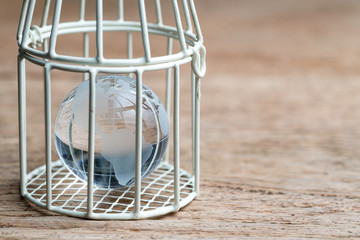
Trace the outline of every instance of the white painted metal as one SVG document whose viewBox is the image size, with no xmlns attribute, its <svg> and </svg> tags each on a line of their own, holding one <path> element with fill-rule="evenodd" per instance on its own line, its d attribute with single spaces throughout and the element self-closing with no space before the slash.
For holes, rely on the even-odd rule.
<svg viewBox="0 0 360 240">
<path fill-rule="evenodd" d="M 142 105 L 142 72 L 138 71 L 136 75 L 137 76 L 136 95 L 136 141 L 135 170 L 135 206 L 134 213 L 136 217 L 139 216 L 140 212 L 141 188 L 141 170 L 142 148 L 142 109 L 143 108 L 137 107 Z"/>
<path fill-rule="evenodd" d="M 20 168 L 20 191 L 22 196 L 24 196 L 26 192 L 27 172 L 27 153 L 26 140 L 27 136 L 26 131 L 26 93 L 25 70 L 25 60 L 21 54 L 19 54 L 18 59 L 18 100 L 19 108 L 18 106 L 19 124 L 19 146 Z"/>
<path fill-rule="evenodd" d="M 123 0 L 117 0 L 117 19 L 108 21 L 102 10 L 108 1 L 96 0 L 96 19 L 86 19 L 86 6 L 89 0 L 80 0 L 78 21 L 61 22 L 62 0 L 24 0 L 17 35 L 17 41 L 19 46 L 18 67 L 19 121 L 20 183 L 21 195 L 30 201 L 39 206 L 55 212 L 77 217 L 96 219 L 136 219 L 158 216 L 177 211 L 190 202 L 199 194 L 200 135 L 200 78 L 204 76 L 206 69 L 205 58 L 206 52 L 195 7 L 193 0 L 171 0 L 174 26 L 164 24 L 164 11 L 161 3 L 166 0 L 156 0 L 150 1 L 138 0 L 139 21 L 126 20 L 126 5 Z M 99 189 L 93 185 L 94 176 L 95 106 L 95 76 L 104 73 L 125 74 L 136 77 L 137 82 L 135 186 L 120 190 L 112 189 Z M 82 73 L 84 79 L 90 78 L 89 99 L 89 120 L 88 143 L 89 149 L 88 180 L 86 184 L 75 177 L 59 161 L 53 162 L 51 158 L 52 135 L 51 130 L 51 73 L 54 70 Z M 166 70 L 165 83 L 166 108 L 169 117 L 173 119 L 173 152 L 167 151 L 160 167 L 147 178 L 141 180 L 142 111 L 141 107 L 143 74 L 147 72 Z M 27 174 L 27 159 L 26 138 L 26 72 L 25 65 L 26 61 L 42 67 L 44 74 L 45 136 L 46 164 Z M 192 149 L 193 173 L 189 174 L 180 168 L 180 76 L 181 66 L 191 62 L 192 70 L 191 78 L 192 114 Z M 104 53 L 104 32 L 124 32 L 127 37 L 127 58 L 107 58 Z M 82 57 L 57 53 L 57 40 L 60 35 L 83 33 Z M 167 40 L 166 54 L 159 56 L 152 56 L 150 35 L 157 35 Z M 134 58 L 134 33 L 141 33 L 143 56 Z M 41 21 L 38 26 L 34 21 L 33 16 L 39 2 L 43 3 Z M 146 15 L 149 4 L 154 4 L 156 23 L 149 22 Z M 90 36 L 93 32 L 95 36 L 95 48 L 96 56 L 90 57 Z M 175 51 L 173 45 L 178 42 L 180 49 Z M 185 29 L 181 24 L 185 22 Z"/>
<path fill-rule="evenodd" d="M 52 137 L 51 130 L 51 93 L 50 70 L 48 65 L 45 65 L 44 70 L 44 78 L 45 100 L 45 129 L 46 151 L 46 187 L 47 197 L 46 199 L 47 209 L 51 210 L 52 194 L 52 188 L 51 184 L 52 180 L 52 169 L 51 148 L 51 135 Z"/>
<path fill-rule="evenodd" d="M 94 170 L 94 153 L 95 131 L 95 96 L 96 98 L 95 90 L 95 86 L 96 70 L 91 69 L 90 73 L 89 92 L 89 124 L 88 147 L 89 156 L 88 161 L 88 170 L 87 193 L 87 213 L 89 218 L 91 218 L 93 214 L 93 192 Z"/>
<path fill-rule="evenodd" d="M 180 95 L 179 76 L 179 67 L 177 64 L 174 68 L 174 105 L 173 126 L 173 135 L 174 141 L 173 139 L 174 152 L 173 156 L 174 160 L 174 207 L 177 211 L 179 209 L 180 195 L 179 183 L 180 179 L 179 173 L 180 163 L 180 145 L 179 126 L 180 128 L 179 121 L 179 104 L 180 98 L 179 93 Z"/>
</svg>

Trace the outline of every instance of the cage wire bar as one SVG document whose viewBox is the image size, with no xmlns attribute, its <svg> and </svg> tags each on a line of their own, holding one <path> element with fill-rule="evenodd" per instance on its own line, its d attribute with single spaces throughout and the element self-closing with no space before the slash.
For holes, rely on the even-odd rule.
<svg viewBox="0 0 360 240">
<path fill-rule="evenodd" d="M 175 26 L 165 25 L 163 21 L 162 0 L 145 1 L 137 0 L 140 21 L 126 20 L 124 0 L 117 0 L 117 20 L 104 20 L 103 9 L 106 1 L 96 0 L 96 19 L 85 20 L 87 0 L 79 0 L 79 17 L 77 21 L 61 22 L 62 0 L 43 0 L 43 10 L 40 25 L 33 24 L 33 17 L 36 6 L 36 0 L 24 0 L 23 2 L 17 35 L 19 49 L 18 62 L 18 87 L 20 182 L 21 195 L 36 205 L 58 213 L 84 218 L 99 219 L 136 219 L 158 216 L 177 211 L 190 202 L 199 194 L 200 156 L 200 82 L 206 71 L 205 57 L 206 53 L 195 7 L 193 0 L 171 0 Z M 95 77 L 102 73 L 124 74 L 136 77 L 136 123 L 135 186 L 124 189 L 102 189 L 94 186 L 95 101 Z M 53 70 L 82 73 L 84 80 L 89 78 L 89 118 L 88 141 L 89 151 L 88 178 L 86 183 L 81 181 L 67 170 L 59 160 L 52 161 L 51 106 L 51 74 Z M 141 179 L 142 119 L 142 85 L 144 72 L 165 70 L 165 105 L 169 120 L 173 109 L 173 147 L 172 166 L 170 152 L 168 148 L 160 166 L 147 178 Z M 27 173 L 27 158 L 26 81 L 25 61 L 43 67 L 44 77 L 45 127 L 45 164 Z M 180 168 L 180 134 L 179 127 L 180 109 L 180 66 L 191 63 L 191 107 L 192 143 L 192 163 L 193 173 L 190 174 Z M 105 58 L 104 53 L 104 32 L 126 32 L 127 44 L 127 58 Z M 83 57 L 61 54 L 56 51 L 57 36 L 75 33 L 83 34 Z M 166 55 L 153 57 L 151 52 L 150 35 L 155 35 L 167 38 Z M 136 58 L 133 57 L 133 33 L 141 33 L 144 55 Z M 149 3 L 153 4 L 156 12 L 156 23 L 148 22 L 145 9 Z M 89 33 L 94 33 L 96 56 L 90 57 Z M 175 40 L 180 44 L 180 50 L 176 52 L 173 47 Z M 53 13 L 49 12 L 53 3 Z M 185 20 L 180 19 L 183 15 Z M 50 19 L 51 25 L 47 24 Z M 183 21 L 186 26 L 182 26 Z"/>
</svg>

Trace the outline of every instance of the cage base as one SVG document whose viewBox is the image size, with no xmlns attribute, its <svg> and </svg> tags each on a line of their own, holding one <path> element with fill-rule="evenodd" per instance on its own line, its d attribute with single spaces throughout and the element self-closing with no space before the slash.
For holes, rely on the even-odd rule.
<svg viewBox="0 0 360 240">
<path fill-rule="evenodd" d="M 197 194 L 194 190 L 194 177 L 180 168 L 180 200 L 178 208 L 174 203 L 174 189 L 173 185 L 174 179 L 174 173 L 172 164 L 163 163 L 150 175 L 141 181 L 141 204 L 140 211 L 136 215 L 134 210 L 135 198 L 135 191 L 134 187 L 122 189 L 103 189 L 94 187 L 93 194 L 93 210 L 90 214 L 87 209 L 87 183 L 74 176 L 64 165 L 58 160 L 52 163 L 52 194 L 51 203 L 47 203 L 46 178 L 46 166 L 44 165 L 39 167 L 27 174 L 26 189 L 24 197 L 36 205 L 54 212 L 75 217 L 95 219 L 137 219 L 153 217 L 164 215 L 171 212 L 175 212 L 189 203 L 195 198 Z"/>
</svg>

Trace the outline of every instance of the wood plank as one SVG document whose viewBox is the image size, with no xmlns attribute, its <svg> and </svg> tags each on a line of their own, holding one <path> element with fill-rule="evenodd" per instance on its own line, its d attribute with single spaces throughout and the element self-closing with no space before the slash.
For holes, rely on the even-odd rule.
<svg viewBox="0 0 360 240">
<path fill-rule="evenodd" d="M 52 213 L 34 206 L 20 197 L 17 130 L 16 47 L 15 36 L 21 1 L 4 1 L 0 13 L 2 53 L 0 57 L 0 110 L 1 114 L 0 123 L 0 239 L 127 239 L 131 238 L 142 239 L 238 239 L 242 238 L 259 239 L 354 239 L 360 237 L 360 160 L 360 130 L 359 126 L 360 114 L 360 2 L 356 0 L 312 0 L 306 1 L 284 0 L 228 1 L 198 0 L 196 2 L 208 52 L 208 72 L 202 83 L 201 130 L 201 196 L 179 212 L 159 218 L 135 221 L 96 221 L 79 219 Z M 41 70 L 32 67 L 29 72 L 29 119 L 33 119 L 30 130 L 34 134 L 28 138 L 29 151 L 29 170 L 44 163 L 43 117 L 39 112 L 43 112 Z M 185 168 L 189 168 L 191 138 L 185 133 L 190 127 L 184 121 L 181 152 Z M 64 74 L 64 82 L 59 84 L 55 93 L 54 106 L 61 101 L 69 80 Z M 190 111 L 184 106 L 183 117 L 189 117 Z M 185 94 L 184 105 L 189 98 Z"/>
</svg>

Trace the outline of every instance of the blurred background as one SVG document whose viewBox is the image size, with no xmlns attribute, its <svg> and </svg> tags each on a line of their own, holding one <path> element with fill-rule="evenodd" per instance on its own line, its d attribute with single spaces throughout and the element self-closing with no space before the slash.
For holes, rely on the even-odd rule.
<svg viewBox="0 0 360 240">
<path fill-rule="evenodd" d="M 310 0 L 306 1 L 292 0 L 195 0 L 207 50 L 207 73 L 202 82 L 201 123 L 201 195 L 198 202 L 190 205 L 188 210 L 205 209 L 196 216 L 209 224 L 198 228 L 202 231 L 212 228 L 223 232 L 223 236 L 246 234 L 250 236 L 277 236 L 279 229 L 289 223 L 298 224 L 292 236 L 303 236 L 304 229 L 312 236 L 355 236 L 358 232 L 360 206 L 358 202 L 360 182 L 360 126 L 360 0 Z M 0 175 L 2 190 L 7 186 L 15 192 L 18 186 L 18 148 L 16 57 L 17 53 L 16 34 L 21 5 L 20 1 L 3 1 L 0 9 L 1 43 L 0 66 L 0 113 L 0 160 L 7 177 Z M 34 101 L 34 108 L 29 108 L 28 117 L 38 119 L 37 111 L 42 110 L 42 91 L 42 71 L 30 71 L 29 78 L 34 83 L 29 101 Z M 34 168 L 43 162 L 43 139 L 40 135 L 29 139 Z M 183 136 L 182 156 L 190 155 L 191 137 Z M 214 220 L 227 222 L 229 227 L 211 225 Z M 264 224 L 247 228 L 247 221 Z M 54 103 L 59 104 L 62 99 L 61 95 Z M 219 212 L 226 212 L 226 216 L 220 217 Z M 42 128 L 42 124 L 35 125 L 35 129 Z M 185 211 L 185 218 L 193 215 Z M 273 220 L 276 224 L 267 226 Z M 185 115 L 190 113 L 185 108 Z M 236 226 L 244 226 L 241 230 Z"/>
</svg>

